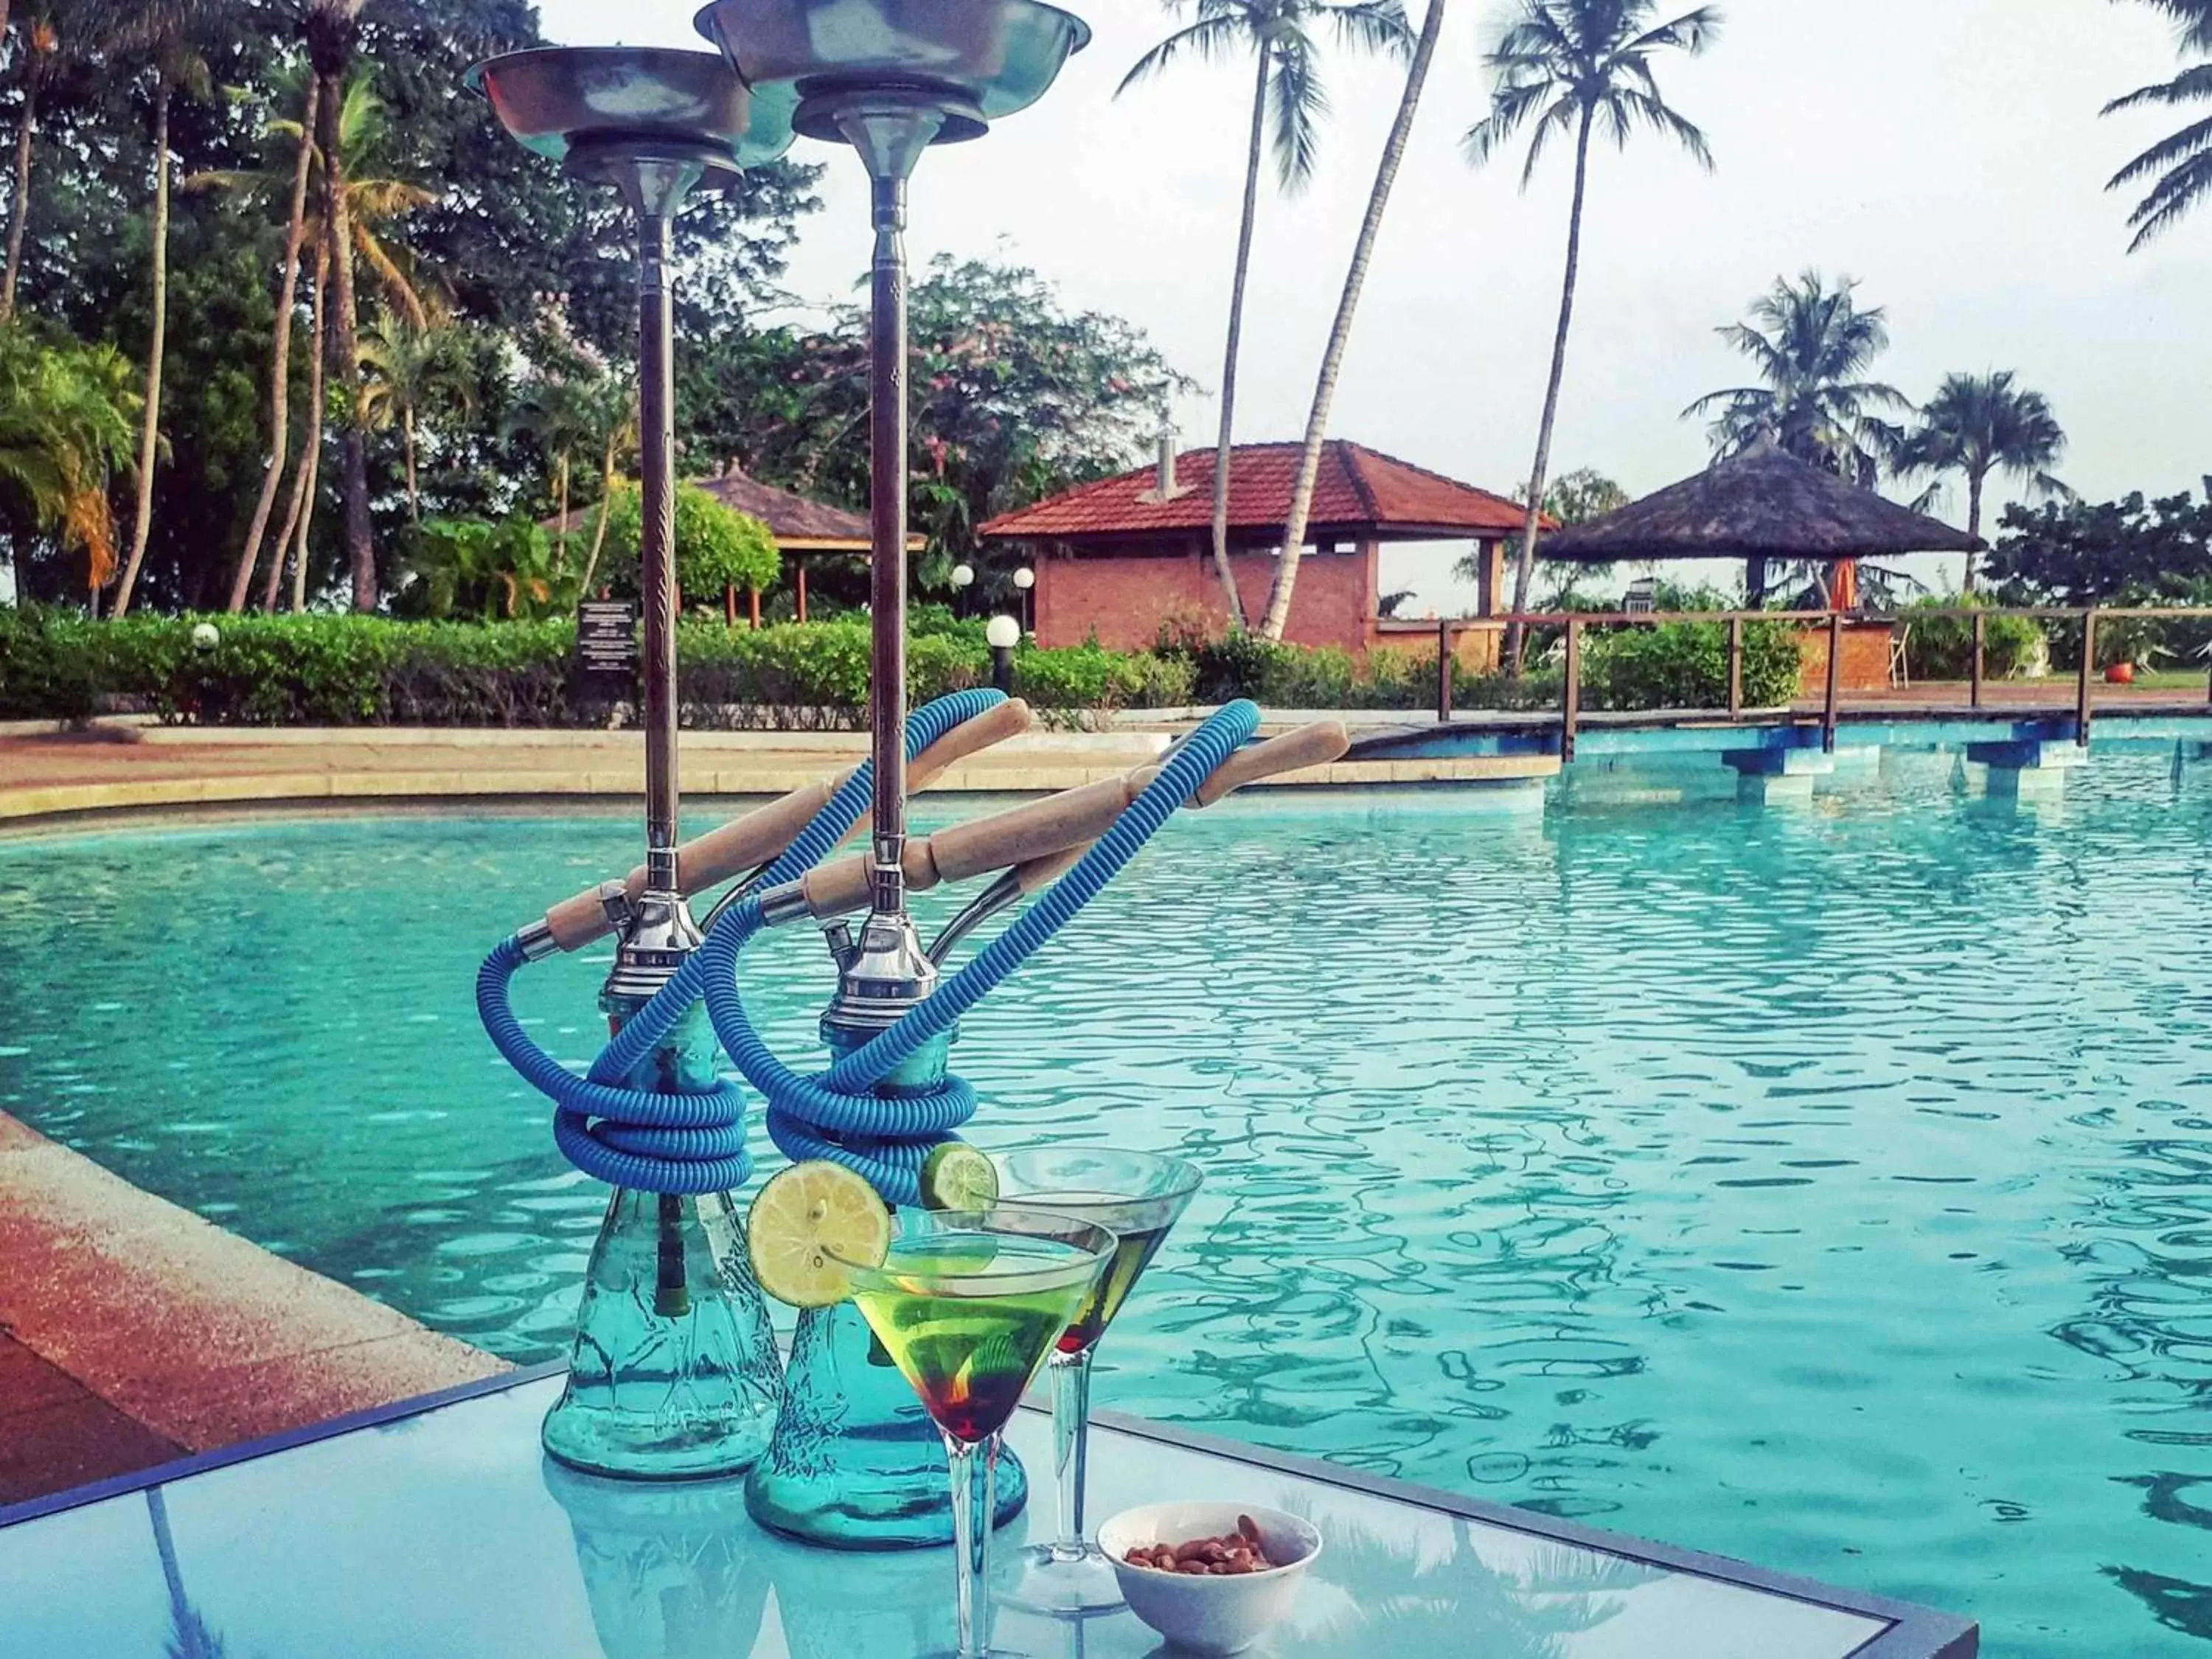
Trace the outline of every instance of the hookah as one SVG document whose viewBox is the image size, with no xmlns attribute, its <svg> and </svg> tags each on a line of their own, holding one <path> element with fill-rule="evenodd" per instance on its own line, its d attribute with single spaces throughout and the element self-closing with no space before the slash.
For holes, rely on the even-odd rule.
<svg viewBox="0 0 2212 1659">
<path fill-rule="evenodd" d="M 906 462 L 904 183 L 929 144 L 979 137 L 989 121 L 1035 102 L 1089 32 L 1076 17 L 1031 0 L 720 0 L 699 15 L 750 94 L 755 125 L 782 114 L 800 135 L 850 143 L 870 172 L 874 244 L 871 346 L 872 689 L 870 759 L 842 777 L 797 791 L 678 848 L 670 832 L 649 834 L 647 866 L 557 905 L 495 949 L 478 975 L 478 1009 L 495 1048 L 556 1106 L 556 1133 L 564 1154 L 618 1188 L 587 1284 L 570 1387 L 626 1445 L 652 1440 L 665 1396 L 690 1382 L 601 1340 L 600 1254 L 643 1227 L 620 1213 L 628 1195 L 702 1191 L 721 1302 L 750 1321 L 762 1297 L 738 1246 L 728 1191 L 748 1175 L 738 1091 L 713 1076 L 695 1043 L 701 1009 L 741 1075 L 764 1097 L 769 1138 L 792 1160 L 830 1159 L 865 1176 L 888 1205 L 915 1205 L 924 1161 L 974 1115 L 975 1091 L 947 1068 L 960 1018 L 1085 906 L 1180 806 L 1208 805 L 1244 782 L 1334 759 L 1347 745 L 1343 726 L 1330 721 L 1253 745 L 1260 711 L 1243 700 L 1226 705 L 1148 767 L 918 838 L 906 835 L 905 798 L 959 759 L 1029 726 L 1026 706 L 979 689 L 905 711 Z M 940 1434 L 848 1302 L 801 1310 L 764 1447 L 755 1415 L 684 1441 L 684 1457 L 582 1457 L 555 1431 L 569 1396 L 548 1418 L 545 1444 L 555 1457 L 606 1473 L 642 1475 L 721 1473 L 749 1467 L 745 1505 L 758 1523 L 810 1544 L 876 1551 L 953 1541 Z M 653 949 L 659 983 L 648 997 L 624 987 L 607 1048 L 580 1078 L 532 1042 L 508 1006 L 509 981 L 524 963 L 603 937 L 615 925 Z M 839 980 L 819 1029 L 832 1063 L 809 1075 L 779 1060 L 752 1027 L 738 985 L 739 956 L 762 930 L 805 919 L 823 924 Z M 907 903 L 910 893 L 994 872 L 996 878 L 923 950 Z M 668 711 L 666 817 L 673 824 L 673 649 L 656 654 L 648 634 L 648 709 Z M 734 877 L 693 949 L 672 942 L 686 898 Z M 952 949 L 979 925 L 1027 897 L 1036 901 L 954 973 L 941 972 Z M 669 1261 L 665 1220 L 659 1249 L 628 1267 L 626 1318 L 666 1288 L 641 1267 Z M 1025 1477 L 1003 1464 L 993 1523 L 1011 1520 L 1025 1499 Z M 824 862 L 867 813 L 868 850 Z M 672 1072 L 672 1053 L 696 1063 Z"/>
<path fill-rule="evenodd" d="M 747 1176 L 738 1092 L 718 1079 L 713 1033 L 695 1007 L 618 1066 L 603 1058 L 555 1119 L 556 1140 L 572 1164 L 615 1187 L 587 1269 L 567 1388 L 543 1425 L 544 1448 L 561 1462 L 599 1474 L 666 1478 L 732 1473 L 750 1465 L 765 1443 L 781 1385 L 768 1309 L 744 1263 L 740 1221 L 728 1192 Z M 781 155 L 793 140 L 787 109 L 752 96 L 712 53 L 621 48 L 548 48 L 509 54 L 477 66 L 468 76 L 517 140 L 581 179 L 620 187 L 637 223 L 647 863 L 625 883 L 611 883 L 519 933 L 501 951 L 519 963 L 614 930 L 621 939 L 599 1002 L 612 1030 L 621 1030 L 666 984 L 700 943 L 678 878 L 673 531 L 672 313 L 668 277 L 672 221 L 695 188 Z"/>
</svg>

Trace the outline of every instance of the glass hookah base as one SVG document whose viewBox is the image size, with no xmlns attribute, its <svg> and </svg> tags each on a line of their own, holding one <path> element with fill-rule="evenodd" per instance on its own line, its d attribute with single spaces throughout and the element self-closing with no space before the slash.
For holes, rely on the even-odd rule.
<svg viewBox="0 0 2212 1659">
<path fill-rule="evenodd" d="M 1119 1612 L 1127 1604 L 1110 1561 L 1097 1546 L 1087 1541 L 1079 1547 L 1054 1544 L 1031 1545 L 1009 1553 L 993 1588 L 994 1600 L 1028 1611 L 1060 1617 L 1081 1617 Z"/>
<path fill-rule="evenodd" d="M 952 1517 L 940 1441 L 935 1464 L 897 1470 L 854 1466 L 848 1453 L 842 1466 L 808 1474 L 781 1467 L 774 1451 L 750 1470 L 745 1493 L 747 1511 L 760 1526 L 801 1542 L 829 1548 L 858 1551 L 890 1551 L 950 1546 L 953 1540 Z M 1020 1514 L 1027 1500 L 1027 1477 L 1010 1453 L 1000 1456 L 994 1528 L 1005 1527 Z"/>
<path fill-rule="evenodd" d="M 765 1447 L 769 1423 L 763 1414 L 741 1413 L 733 1419 L 710 1415 L 674 1419 L 645 1414 L 589 1398 L 593 1391 L 572 1382 L 568 1390 L 546 1416 L 540 1436 L 545 1453 L 562 1464 L 591 1474 L 624 1479 L 676 1480 L 723 1477 L 744 1473 L 757 1462 Z"/>
</svg>

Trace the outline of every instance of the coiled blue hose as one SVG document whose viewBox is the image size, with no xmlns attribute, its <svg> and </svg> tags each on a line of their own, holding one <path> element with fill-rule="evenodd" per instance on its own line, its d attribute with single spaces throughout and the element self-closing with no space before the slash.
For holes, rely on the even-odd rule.
<svg viewBox="0 0 2212 1659">
<path fill-rule="evenodd" d="M 556 1102 L 556 1138 L 577 1167 L 616 1184 L 653 1191 L 708 1192 L 740 1185 L 750 1168 L 732 1085 L 695 1095 L 653 1094 L 617 1086 L 702 996 L 717 1035 L 741 1073 L 766 1097 L 770 1138 L 788 1158 L 831 1159 L 863 1174 L 892 1204 L 918 1202 L 918 1172 L 929 1151 L 974 1114 L 973 1086 L 950 1074 L 927 1092 L 880 1097 L 872 1086 L 951 1026 L 1087 904 L 1213 771 L 1257 731 L 1259 709 L 1243 700 L 1225 706 L 1195 731 L 1092 848 L 1034 905 L 908 1016 L 820 1074 L 803 1076 L 775 1057 L 753 1028 L 736 985 L 737 958 L 763 923 L 757 898 L 733 904 L 667 986 L 629 1020 L 582 1079 L 532 1043 L 507 1007 L 507 986 L 523 954 L 512 939 L 491 953 L 478 976 L 478 1008 L 495 1043 L 526 1080 Z M 869 805 L 872 777 L 862 766 L 762 878 L 763 889 L 797 878 L 835 847 Z M 1001 700 L 996 693 L 963 692 L 925 706 L 908 720 L 908 757 Z"/>
</svg>

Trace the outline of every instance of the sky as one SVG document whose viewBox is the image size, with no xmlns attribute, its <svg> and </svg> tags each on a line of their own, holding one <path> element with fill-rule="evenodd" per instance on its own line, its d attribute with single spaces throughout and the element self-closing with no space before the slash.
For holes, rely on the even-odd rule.
<svg viewBox="0 0 2212 1659">
<path fill-rule="evenodd" d="M 2124 220 L 2134 198 L 2104 184 L 2131 155 L 2191 118 L 2179 109 L 2098 117 L 2108 99 L 2176 72 L 2170 25 L 2149 6 L 2113 0 L 1721 0 L 1726 27 L 1705 57 L 1657 61 L 1668 101 L 1707 131 L 1717 164 L 1711 174 L 1652 135 L 1594 155 L 1579 291 L 1553 471 L 1594 465 L 1638 495 L 1695 471 L 1709 456 L 1702 423 L 1677 417 L 1694 397 L 1742 380 L 1747 366 L 1715 333 L 1781 275 L 1810 268 L 1859 279 L 1861 303 L 1885 307 L 1893 342 L 1876 373 L 1919 399 L 1948 372 L 2009 368 L 2049 398 L 2071 442 L 2059 474 L 2089 498 L 2198 489 L 2212 459 L 2212 207 L 2131 256 Z M 1248 69 L 1192 62 L 1116 97 L 1126 69 L 1175 23 L 1161 0 L 1074 0 L 1095 35 L 1043 100 L 977 141 L 927 156 L 912 185 L 908 251 L 918 264 L 939 251 L 1019 260 L 1055 283 L 1066 306 L 1126 316 L 1206 389 L 1174 410 L 1187 447 L 1211 445 L 1249 112 Z M 1444 33 L 1366 285 L 1329 428 L 1343 436 L 1504 494 L 1528 474 L 1559 297 L 1570 155 L 1555 149 L 1524 193 L 1518 152 L 1471 170 L 1457 142 L 1486 107 L 1480 50 L 1501 13 L 1501 0 L 1449 0 Z M 1399 70 L 1331 52 L 1324 70 L 1333 103 L 1318 175 L 1292 198 L 1264 183 L 1239 377 L 1239 441 L 1297 438 L 1401 79 Z M 794 155 L 828 161 L 822 212 L 804 222 L 787 286 L 811 301 L 848 297 L 869 257 L 865 178 L 852 155 L 802 140 Z M 539 0 L 547 36 L 566 42 L 694 45 L 688 0 Z M 1387 554 L 1383 585 L 1414 587 L 1408 615 L 1465 605 L 1445 550 Z"/>
</svg>

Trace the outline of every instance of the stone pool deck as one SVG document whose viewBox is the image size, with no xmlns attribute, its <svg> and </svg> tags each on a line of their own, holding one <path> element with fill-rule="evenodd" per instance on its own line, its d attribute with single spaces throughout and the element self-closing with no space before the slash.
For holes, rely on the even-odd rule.
<svg viewBox="0 0 2212 1659">
<path fill-rule="evenodd" d="M 642 742 L 637 732 L 380 728 L 315 730 L 174 727 L 113 722 L 80 730 L 0 732 L 0 824 L 110 813 L 276 805 L 295 809 L 400 802 L 637 800 L 642 783 Z M 854 732 L 684 732 L 680 747 L 683 784 L 688 798 L 777 794 L 811 782 L 865 758 L 866 736 Z M 1083 732 L 1038 732 L 999 745 L 948 769 L 933 788 L 954 793 L 1042 793 L 1094 782 L 1147 763 L 1170 739 L 1166 729 Z M 1265 781 L 1266 785 L 1360 786 L 1516 781 L 1548 777 L 1559 769 L 1556 757 L 1484 757 L 1341 762 Z"/>
<path fill-rule="evenodd" d="M 134 1186 L 0 1113 L 0 1498 L 1 1506 L 494 1375 L 509 1369 L 501 1360 L 430 1331 L 390 1309 L 275 1255 Z"/>
</svg>

